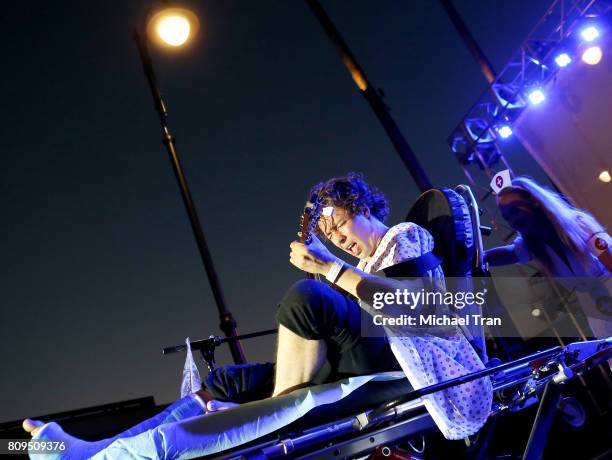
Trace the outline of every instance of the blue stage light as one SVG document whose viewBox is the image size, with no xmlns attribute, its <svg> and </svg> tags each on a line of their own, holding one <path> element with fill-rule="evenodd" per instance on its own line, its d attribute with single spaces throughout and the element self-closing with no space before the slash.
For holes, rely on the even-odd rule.
<svg viewBox="0 0 612 460">
<path fill-rule="evenodd" d="M 566 53 L 560 53 L 555 59 L 556 64 L 560 67 L 565 67 L 571 63 L 572 61 L 571 57 Z"/>
<path fill-rule="evenodd" d="M 544 101 L 545 100 L 545 96 L 541 89 L 536 89 L 532 91 L 531 91 L 528 96 L 529 99 L 532 104 L 537 105 Z"/>
<path fill-rule="evenodd" d="M 584 40 L 588 42 L 591 42 L 598 38 L 600 34 L 598 29 L 594 26 L 588 26 L 581 31 L 581 35 Z"/>
<path fill-rule="evenodd" d="M 511 136 L 513 133 L 512 129 L 507 125 L 503 125 L 496 129 L 501 137 L 501 138 L 505 139 Z"/>
</svg>

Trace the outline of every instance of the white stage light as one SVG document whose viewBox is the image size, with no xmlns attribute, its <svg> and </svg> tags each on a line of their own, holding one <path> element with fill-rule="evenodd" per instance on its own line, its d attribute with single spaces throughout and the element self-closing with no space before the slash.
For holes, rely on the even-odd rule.
<svg viewBox="0 0 612 460">
<path fill-rule="evenodd" d="M 583 52 L 582 57 L 583 62 L 589 65 L 597 65 L 601 60 L 603 56 L 602 49 L 598 46 L 593 46 L 588 48 Z"/>
<path fill-rule="evenodd" d="M 500 136 L 504 139 L 505 139 L 509 137 L 513 134 L 512 129 L 507 125 L 501 125 L 497 130 Z"/>
<path fill-rule="evenodd" d="M 598 177 L 601 182 L 608 183 L 612 181 L 612 177 L 609 171 L 607 170 L 602 170 Z"/>
<path fill-rule="evenodd" d="M 565 67 L 571 63 L 572 61 L 571 57 L 566 53 L 560 53 L 555 59 L 556 64 L 560 67 Z"/>
<path fill-rule="evenodd" d="M 588 42 L 592 42 L 594 40 L 599 37 L 600 34 L 598 29 L 594 26 L 589 26 L 587 27 L 581 31 L 581 35 L 584 40 Z"/>
<path fill-rule="evenodd" d="M 537 105 L 544 101 L 545 100 L 545 96 L 541 89 L 536 89 L 532 91 L 531 91 L 528 96 L 529 99 L 532 104 Z"/>
</svg>

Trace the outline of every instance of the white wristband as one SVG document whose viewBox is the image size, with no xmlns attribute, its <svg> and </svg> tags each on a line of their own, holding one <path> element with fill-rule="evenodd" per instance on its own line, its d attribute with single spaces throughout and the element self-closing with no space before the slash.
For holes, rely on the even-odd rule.
<svg viewBox="0 0 612 460">
<path fill-rule="evenodd" d="M 337 261 L 334 261 L 332 265 L 328 271 L 326 278 L 329 282 L 333 284 L 337 279 L 345 263 Z"/>
</svg>

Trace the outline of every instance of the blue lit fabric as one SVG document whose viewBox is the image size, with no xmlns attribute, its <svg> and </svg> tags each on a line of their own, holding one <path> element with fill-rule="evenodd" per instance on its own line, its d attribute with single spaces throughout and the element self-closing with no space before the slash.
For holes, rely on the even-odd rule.
<svg viewBox="0 0 612 460">
<path fill-rule="evenodd" d="M 223 411 L 189 418 L 173 423 L 166 423 L 132 437 L 115 439 L 113 443 L 90 458 L 94 460 L 129 459 L 190 459 L 221 452 L 264 436 L 292 423 L 314 408 L 326 404 L 331 404 L 347 396 L 358 388 L 371 381 L 395 380 L 405 378 L 400 371 L 353 377 L 332 383 L 300 389 L 283 396 L 272 397 L 248 403 Z M 75 458 L 87 458 L 91 455 L 79 456 L 77 452 Z"/>
<path fill-rule="evenodd" d="M 119 434 L 114 437 L 92 442 L 79 439 L 66 434 L 58 424 L 54 422 L 47 423 L 33 438 L 35 440 L 46 441 L 64 441 L 66 449 L 55 454 L 30 454 L 30 458 L 34 460 L 79 460 L 93 457 L 97 452 L 102 452 L 116 441 L 120 439 L 139 439 L 139 437 L 149 437 L 160 426 L 171 426 L 176 422 L 194 417 L 201 416 L 204 412 L 202 406 L 191 394 L 176 401 L 158 414 Z M 125 451 L 131 453 L 135 451 L 132 444 L 131 450 Z M 126 455 L 118 458 L 132 458 Z M 133 458 L 145 458 L 136 456 Z"/>
</svg>

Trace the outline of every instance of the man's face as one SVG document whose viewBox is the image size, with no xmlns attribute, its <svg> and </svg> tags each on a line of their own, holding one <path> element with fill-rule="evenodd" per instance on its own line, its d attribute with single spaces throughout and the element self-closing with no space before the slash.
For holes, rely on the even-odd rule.
<svg viewBox="0 0 612 460">
<path fill-rule="evenodd" d="M 344 209 L 334 207 L 334 211 L 330 217 L 322 216 L 318 223 L 320 229 L 329 241 L 346 252 L 355 257 L 362 259 L 370 257 L 375 251 L 377 242 L 370 217 L 362 214 L 352 216 Z"/>
</svg>

